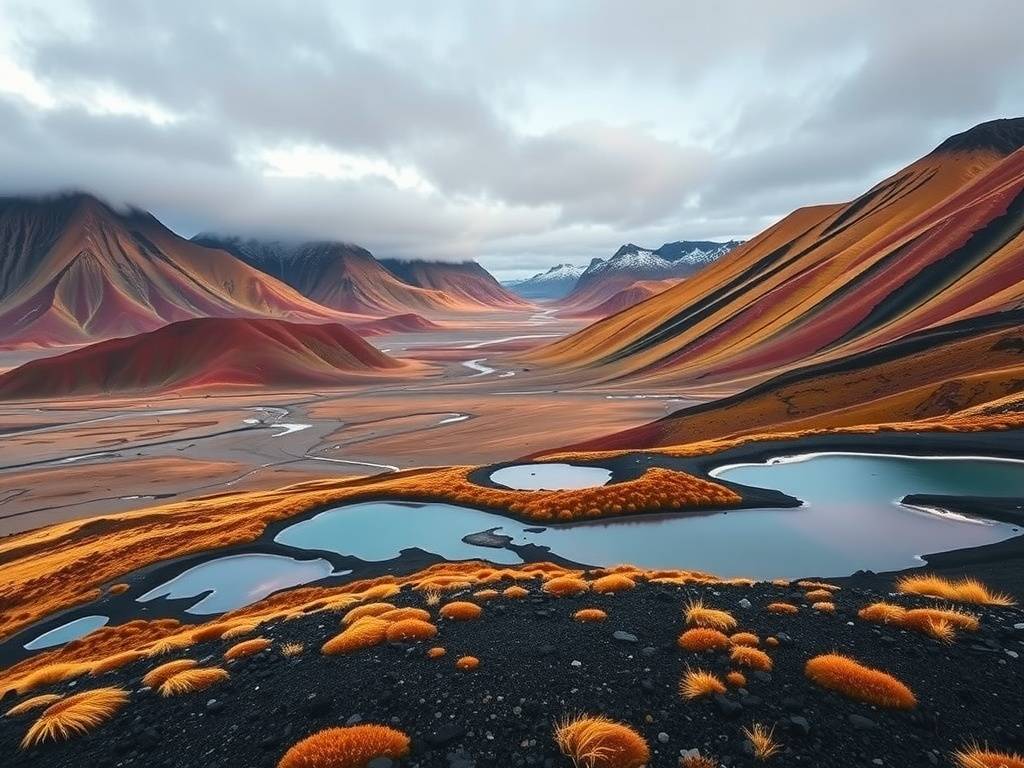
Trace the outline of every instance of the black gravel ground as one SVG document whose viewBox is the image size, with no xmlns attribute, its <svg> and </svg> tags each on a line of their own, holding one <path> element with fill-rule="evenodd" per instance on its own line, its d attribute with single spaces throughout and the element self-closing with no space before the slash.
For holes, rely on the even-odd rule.
<svg viewBox="0 0 1024 768">
<path fill-rule="evenodd" d="M 1002 749 L 1024 749 L 1024 609 L 975 607 L 983 627 L 947 646 L 921 635 L 857 620 L 856 609 L 882 598 L 909 606 L 936 604 L 920 597 L 894 596 L 847 579 L 836 598 L 836 615 L 811 611 L 801 589 L 768 585 L 683 587 L 642 584 L 626 594 L 556 598 L 540 593 L 535 582 L 527 599 L 498 598 L 485 604 L 483 618 L 468 622 L 438 621 L 439 637 L 425 643 L 384 645 L 345 656 L 323 657 L 318 647 L 340 629 L 339 615 L 325 613 L 263 626 L 259 634 L 275 641 L 273 649 L 226 665 L 231 681 L 200 693 L 165 699 L 142 687 L 140 679 L 157 661 L 140 662 L 108 674 L 33 691 L 70 691 L 117 684 L 131 691 L 130 703 L 115 718 L 85 736 L 24 751 L 17 746 L 34 716 L 0 717 L 0 755 L 4 766 L 148 766 L 159 767 L 274 766 L 290 745 L 320 728 L 362 722 L 390 723 L 413 738 L 413 752 L 401 765 L 449 768 L 571 765 L 552 740 L 552 721 L 574 712 L 601 713 L 630 724 L 644 735 L 652 749 L 651 766 L 677 766 L 682 750 L 697 749 L 730 766 L 755 766 L 741 728 L 759 722 L 772 727 L 784 750 L 768 764 L 830 767 L 952 765 L 950 753 L 974 738 Z M 711 700 L 683 701 L 676 689 L 687 664 L 724 673 L 730 668 L 725 653 L 693 654 L 677 648 L 684 603 L 695 597 L 733 612 L 743 629 L 780 638 L 780 646 L 769 650 L 775 665 L 771 673 L 747 673 L 748 687 Z M 892 673 L 912 687 L 921 704 L 911 712 L 886 711 L 816 688 L 803 676 L 803 665 L 812 655 L 835 650 Z M 230 641 L 211 641 L 159 660 L 186 657 L 217 665 Z M 571 620 L 576 609 L 594 606 L 610 614 L 605 623 L 583 624 Z M 763 606 L 778 599 L 802 605 L 797 615 L 768 614 Z M 480 658 L 480 668 L 469 673 L 455 669 L 455 659 L 465 654 Z M 304 653 L 292 659 L 281 656 L 279 644 L 294 641 L 305 643 Z M 407 590 L 390 601 L 423 608 L 423 597 Z M 425 650 L 435 644 L 449 651 L 440 660 L 427 660 Z M 19 700 L 8 696 L 4 711 Z"/>
</svg>

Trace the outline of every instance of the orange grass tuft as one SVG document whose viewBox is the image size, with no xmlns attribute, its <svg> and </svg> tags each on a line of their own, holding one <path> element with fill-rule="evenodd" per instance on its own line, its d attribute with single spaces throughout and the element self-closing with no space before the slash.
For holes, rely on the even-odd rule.
<svg viewBox="0 0 1024 768">
<path fill-rule="evenodd" d="M 84 674 L 90 670 L 91 665 L 87 663 L 65 662 L 58 662 L 41 667 L 31 672 L 18 682 L 15 688 L 18 693 L 23 693 L 42 686 L 64 681 Z"/>
<path fill-rule="evenodd" d="M 888 708 L 901 709 L 910 709 L 916 706 L 916 698 L 910 689 L 899 680 L 885 672 L 867 667 L 848 657 L 833 653 L 816 656 L 809 660 L 805 667 L 805 673 L 810 680 L 821 687 L 836 691 L 850 698 Z"/>
<path fill-rule="evenodd" d="M 501 593 L 497 590 L 493 589 L 482 589 L 484 590 L 479 590 L 473 593 L 473 598 L 485 602 L 499 597 Z"/>
<path fill-rule="evenodd" d="M 204 690 L 216 684 L 229 679 L 229 673 L 224 669 L 217 667 L 197 667 L 177 672 L 166 679 L 159 687 L 160 695 L 166 697 L 191 693 Z"/>
<path fill-rule="evenodd" d="M 631 590 L 636 587 L 636 582 L 631 578 L 622 574 L 614 573 L 598 578 L 592 582 L 591 587 L 595 592 L 602 593 L 613 593 Z"/>
<path fill-rule="evenodd" d="M 715 629 L 699 627 L 687 630 L 680 635 L 677 641 L 678 645 L 685 650 L 699 652 L 710 650 L 718 650 L 728 648 L 730 643 L 727 635 Z"/>
<path fill-rule="evenodd" d="M 124 593 L 129 589 L 129 585 L 126 583 L 115 583 L 108 588 L 108 593 L 114 595 L 119 595 Z"/>
<path fill-rule="evenodd" d="M 147 653 L 140 651 L 131 650 L 118 653 L 101 660 L 92 665 L 89 673 L 94 676 L 98 676 L 110 671 L 115 670 L 137 661 L 147 658 Z"/>
<path fill-rule="evenodd" d="M 587 581 L 577 578 L 569 576 L 563 576 L 550 579 L 544 583 L 542 589 L 550 594 L 557 596 L 572 596 L 580 594 L 588 590 L 590 585 Z"/>
<path fill-rule="evenodd" d="M 784 602 L 774 602 L 766 605 L 766 610 L 771 613 L 780 614 L 794 614 L 798 612 L 797 606 Z"/>
<path fill-rule="evenodd" d="M 147 647 L 146 652 L 148 656 L 152 657 L 162 655 L 191 646 L 195 640 L 190 632 L 173 635 L 157 640 Z"/>
<path fill-rule="evenodd" d="M 712 758 L 704 755 L 696 754 L 690 754 L 681 758 L 679 764 L 680 768 L 719 768 L 719 762 Z"/>
<path fill-rule="evenodd" d="M 887 624 L 892 623 L 898 624 L 902 619 L 906 613 L 906 609 L 901 606 L 884 602 L 876 602 L 861 609 L 858 613 L 859 618 L 875 623 Z"/>
<path fill-rule="evenodd" d="M 646 742 L 640 734 L 628 726 L 611 720 L 603 716 L 592 716 L 580 715 L 555 725 L 554 737 L 560 751 L 571 760 L 575 768 L 639 768 L 650 760 L 650 751 Z"/>
<path fill-rule="evenodd" d="M 220 639 L 226 640 L 244 636 L 255 632 L 258 628 L 258 624 L 252 623 L 242 623 L 229 628 L 220 635 Z"/>
<path fill-rule="evenodd" d="M 686 625 L 713 629 L 725 632 L 734 630 L 737 625 L 736 619 L 726 611 L 706 607 L 701 599 L 687 603 L 685 610 Z"/>
<path fill-rule="evenodd" d="M 438 646 L 430 648 L 427 652 L 427 657 L 431 659 L 435 659 L 443 657 L 446 653 L 446 649 L 442 647 L 436 647 Z"/>
<path fill-rule="evenodd" d="M 442 594 L 440 590 L 433 588 L 431 588 L 424 591 L 424 598 L 426 605 L 433 607 L 440 604 Z"/>
<path fill-rule="evenodd" d="M 406 608 L 397 608 L 383 613 L 378 616 L 380 619 L 391 622 L 395 622 L 410 619 L 417 619 L 423 621 L 431 621 L 431 615 L 428 611 L 419 608 L 410 607 Z"/>
<path fill-rule="evenodd" d="M 925 626 L 925 633 L 937 640 L 943 643 L 953 643 L 956 636 L 956 630 L 952 623 L 946 619 L 930 619 Z"/>
<path fill-rule="evenodd" d="M 744 727 L 743 732 L 752 745 L 754 757 L 758 760 L 764 761 L 769 759 L 779 752 L 781 748 L 779 744 L 773 739 L 774 728 L 769 729 L 759 723 L 755 723 L 751 729 Z"/>
<path fill-rule="evenodd" d="M 410 618 L 391 623 L 386 632 L 386 637 L 389 642 L 416 641 L 430 639 L 437 635 L 437 627 L 432 623 L 415 618 Z"/>
<path fill-rule="evenodd" d="M 692 670 L 688 669 L 681 678 L 679 685 L 679 694 L 686 699 L 694 699 L 715 694 L 726 692 L 726 687 L 719 677 L 712 673 L 704 670 Z"/>
<path fill-rule="evenodd" d="M 383 725 L 365 724 L 352 726 L 327 728 L 311 735 L 293 745 L 278 762 L 277 768 L 363 768 L 375 758 L 384 757 L 399 760 L 409 753 L 410 739 L 405 733 Z"/>
<path fill-rule="evenodd" d="M 732 645 L 755 647 L 759 646 L 760 640 L 756 634 L 748 632 L 739 632 L 730 636 L 729 640 Z"/>
<path fill-rule="evenodd" d="M 953 758 L 959 768 L 1024 768 L 1024 757 L 1018 754 L 992 751 L 973 744 L 954 753 Z"/>
<path fill-rule="evenodd" d="M 202 642 L 210 640 L 221 639 L 223 634 L 234 626 L 232 623 L 223 623 L 218 622 L 206 625 L 192 631 L 191 635 L 193 642 Z"/>
<path fill-rule="evenodd" d="M 386 602 L 375 602 L 356 607 L 350 610 L 343 616 L 342 621 L 343 625 L 351 625 L 360 618 L 369 617 L 376 617 L 389 612 L 396 610 L 396 605 Z"/>
<path fill-rule="evenodd" d="M 281 645 L 279 650 L 283 656 L 291 658 L 300 655 L 304 650 L 304 644 L 300 642 L 286 642 Z"/>
<path fill-rule="evenodd" d="M 390 623 L 377 617 L 365 617 L 355 622 L 339 634 L 324 643 L 321 649 L 322 653 L 329 655 L 346 654 L 378 645 L 385 641 Z"/>
<path fill-rule="evenodd" d="M 74 735 L 80 735 L 110 719 L 127 703 L 129 695 L 127 691 L 114 687 L 107 687 L 81 692 L 64 698 L 48 706 L 29 729 L 21 743 L 21 748 L 27 748 L 46 741 L 64 740 Z"/>
<path fill-rule="evenodd" d="M 198 662 L 191 659 L 180 659 L 171 661 L 156 667 L 146 674 L 142 679 L 143 685 L 152 688 L 158 687 L 167 679 L 177 673 L 185 670 L 194 668 L 198 666 Z"/>
<path fill-rule="evenodd" d="M 1009 595 L 1004 593 L 994 592 L 977 579 L 967 577 L 957 580 L 952 580 L 932 574 L 933 575 L 907 576 L 899 578 L 896 583 L 896 588 L 899 592 L 956 601 L 999 606 L 1010 606 L 1015 604 L 1015 600 Z"/>
<path fill-rule="evenodd" d="M 823 589 L 815 589 L 805 593 L 805 597 L 808 601 L 817 602 L 823 601 L 827 602 L 831 602 L 833 596 L 831 591 Z"/>
<path fill-rule="evenodd" d="M 737 671 L 732 671 L 726 674 L 726 682 L 733 687 L 745 687 L 747 682 L 745 675 L 741 672 Z"/>
<path fill-rule="evenodd" d="M 945 620 L 957 629 L 974 632 L 979 629 L 979 619 L 976 615 L 953 609 L 937 609 L 928 608 L 924 609 L 913 609 L 906 612 L 899 623 L 906 628 L 927 632 L 927 624 Z"/>
<path fill-rule="evenodd" d="M 809 580 L 801 580 L 796 583 L 796 586 L 806 589 L 816 589 L 827 590 L 831 592 L 839 591 L 841 589 L 839 586 L 824 582 Z"/>
<path fill-rule="evenodd" d="M 439 612 L 442 617 L 452 620 L 464 621 L 477 619 L 481 616 L 482 610 L 480 606 L 473 603 L 462 601 L 456 601 L 443 605 Z"/>
<path fill-rule="evenodd" d="M 476 657 L 470 656 L 463 656 L 458 659 L 455 664 L 456 668 L 466 671 L 474 670 L 479 667 L 480 662 Z"/>
<path fill-rule="evenodd" d="M 826 613 L 836 613 L 836 607 L 833 602 L 825 601 L 813 603 L 811 607 L 814 610 Z"/>
<path fill-rule="evenodd" d="M 32 697 L 14 706 L 6 712 L 6 716 L 10 717 L 19 715 L 45 707 L 65 697 L 61 694 L 50 694 L 43 694 Z"/>
<path fill-rule="evenodd" d="M 267 649 L 271 646 L 271 640 L 260 637 L 240 642 L 232 646 L 223 653 L 224 658 L 229 660 L 243 658 L 260 652 Z"/>
<path fill-rule="evenodd" d="M 593 608 L 587 608 L 576 611 L 573 616 L 574 620 L 581 622 L 593 622 L 602 621 L 607 618 L 607 613 L 601 609 Z"/>
<path fill-rule="evenodd" d="M 734 646 L 731 651 L 730 655 L 730 659 L 734 664 L 756 670 L 765 671 L 770 671 L 773 666 L 771 658 L 764 652 L 756 648 L 745 646 Z"/>
<path fill-rule="evenodd" d="M 514 585 L 505 589 L 502 593 L 505 597 L 516 599 L 521 599 L 526 597 L 530 594 L 528 590 L 518 585 Z"/>
</svg>

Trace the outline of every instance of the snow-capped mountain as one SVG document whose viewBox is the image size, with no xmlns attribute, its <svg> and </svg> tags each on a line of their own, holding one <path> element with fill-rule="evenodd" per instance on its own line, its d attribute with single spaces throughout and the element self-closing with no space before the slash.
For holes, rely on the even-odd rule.
<svg viewBox="0 0 1024 768">
<path fill-rule="evenodd" d="M 580 276 L 584 271 L 583 267 L 566 263 L 554 266 L 545 272 L 539 273 L 527 279 L 507 282 L 505 286 L 522 297 L 532 299 L 557 299 L 566 295 L 572 290 Z"/>
</svg>

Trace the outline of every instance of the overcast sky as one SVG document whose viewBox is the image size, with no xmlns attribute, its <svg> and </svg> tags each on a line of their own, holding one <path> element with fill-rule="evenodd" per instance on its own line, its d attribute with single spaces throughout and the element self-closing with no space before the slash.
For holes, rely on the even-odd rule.
<svg viewBox="0 0 1024 768">
<path fill-rule="evenodd" d="M 505 278 L 566 261 L 582 264 L 629 241 L 655 247 L 668 240 L 749 237 L 800 205 L 849 199 L 953 134 L 986 119 L 1024 115 L 1024 1 L 865 0 L 716 2 L 563 0 L 356 2 L 0 0 L 0 193 L 39 193 L 74 187 L 149 209 L 183 236 L 203 230 L 294 238 L 338 238 L 362 244 L 380 256 L 476 259 Z"/>
</svg>

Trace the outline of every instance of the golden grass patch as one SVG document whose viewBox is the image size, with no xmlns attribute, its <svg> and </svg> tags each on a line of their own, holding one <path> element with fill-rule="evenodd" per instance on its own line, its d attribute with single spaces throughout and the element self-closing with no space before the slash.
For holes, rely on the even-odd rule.
<svg viewBox="0 0 1024 768">
<path fill-rule="evenodd" d="M 601 609 L 593 608 L 587 608 L 576 611 L 573 615 L 574 620 L 581 622 L 595 622 L 607 619 L 607 613 Z"/>
<path fill-rule="evenodd" d="M 958 768 L 1024 768 L 1024 757 L 1019 754 L 990 750 L 977 745 L 970 745 L 954 753 L 953 758 Z"/>
<path fill-rule="evenodd" d="M 726 686 L 718 676 L 705 670 L 698 669 L 694 670 L 688 669 L 683 675 L 679 684 L 679 694 L 686 699 L 694 699 L 707 696 L 726 692 Z"/>
<path fill-rule="evenodd" d="M 258 624 L 254 623 L 245 623 L 243 624 L 238 624 L 227 629 L 220 635 L 220 639 L 227 640 L 245 636 L 254 632 L 258 629 Z"/>
<path fill-rule="evenodd" d="M 751 669 L 762 671 L 769 671 L 774 667 L 771 658 L 763 651 L 757 648 L 739 645 L 733 647 L 730 653 L 730 659 L 733 664 Z"/>
<path fill-rule="evenodd" d="M 805 674 L 811 681 L 820 686 L 835 691 L 850 698 L 887 708 L 902 709 L 910 709 L 916 706 L 916 698 L 911 690 L 902 682 L 888 673 L 865 666 L 850 658 L 839 654 L 831 653 L 817 656 L 806 662 Z"/>
<path fill-rule="evenodd" d="M 409 753 L 410 739 L 405 733 L 390 727 L 376 724 L 363 724 L 345 727 L 332 727 L 317 732 L 292 745 L 278 763 L 276 768 L 364 768 L 373 758 L 384 757 L 399 760 Z"/>
<path fill-rule="evenodd" d="M 48 706 L 53 703 L 64 698 L 62 694 L 51 694 L 38 695 L 25 700 L 11 708 L 5 713 L 7 717 L 16 716 Z"/>
<path fill-rule="evenodd" d="M 107 657 L 98 661 L 91 666 L 90 673 L 93 676 L 98 676 L 110 671 L 115 670 L 137 661 L 147 658 L 147 654 L 145 652 L 133 650 L 128 650 Z"/>
<path fill-rule="evenodd" d="M 701 652 L 711 650 L 720 650 L 729 647 L 730 643 L 728 636 L 716 629 L 700 627 L 684 631 L 677 639 L 677 644 L 686 651 Z"/>
<path fill-rule="evenodd" d="M 774 602 L 766 605 L 766 610 L 771 613 L 780 614 L 796 614 L 799 610 L 797 606 L 784 602 Z"/>
<path fill-rule="evenodd" d="M 482 610 L 480 606 L 474 603 L 463 601 L 456 601 L 448 603 L 441 607 L 439 612 L 441 616 L 447 619 L 460 621 L 473 620 L 478 618 L 482 615 Z"/>
<path fill-rule="evenodd" d="M 578 715 L 555 725 L 554 738 L 562 754 L 571 760 L 575 768 L 639 768 L 650 761 L 650 750 L 644 738 L 632 728 L 603 716 Z"/>
<path fill-rule="evenodd" d="M 157 688 L 167 679 L 177 673 L 185 670 L 194 668 L 198 666 L 198 662 L 191 659 L 181 659 L 168 662 L 158 666 L 148 672 L 142 679 L 143 685 L 152 688 Z"/>
<path fill-rule="evenodd" d="M 807 591 L 804 596 L 808 601 L 815 602 L 823 601 L 830 602 L 833 597 L 831 590 L 819 589 Z"/>
<path fill-rule="evenodd" d="M 272 644 L 269 639 L 260 637 L 251 639 L 237 643 L 226 650 L 223 655 L 225 659 L 233 660 L 253 655 L 269 648 Z"/>
<path fill-rule="evenodd" d="M 801 580 L 796 583 L 796 586 L 805 589 L 810 589 L 827 590 L 830 592 L 840 591 L 841 587 L 825 582 L 810 580 Z M 784 587 L 787 583 L 783 582 Z"/>
<path fill-rule="evenodd" d="M 684 609 L 686 625 L 691 626 L 709 628 L 725 632 L 733 631 L 737 625 L 736 619 L 727 611 L 708 607 L 699 599 L 687 604 Z"/>
<path fill-rule="evenodd" d="M 917 576 L 913 575 L 900 577 L 896 583 L 897 591 L 908 594 L 914 594 L 953 601 L 998 606 L 1013 606 L 1016 601 L 1008 594 L 994 591 L 975 578 L 967 577 L 954 580 L 932 574 Z"/>
<path fill-rule="evenodd" d="M 84 733 L 113 718 L 128 702 L 129 695 L 127 691 L 114 687 L 105 687 L 77 693 L 50 704 L 30 727 L 21 743 L 21 748 L 27 748 L 46 741 L 66 740 L 72 736 Z"/>
<path fill-rule="evenodd" d="M 751 744 L 754 756 L 757 760 L 764 761 L 769 759 L 780 751 L 781 747 L 774 739 L 774 728 L 770 729 L 759 723 L 755 723 L 752 728 L 744 728 L 743 732 Z"/>
<path fill-rule="evenodd" d="M 166 697 L 191 693 L 207 689 L 218 683 L 225 681 L 230 677 L 227 671 L 218 667 L 196 667 L 177 672 L 163 681 L 159 688 L 160 695 Z"/>
<path fill-rule="evenodd" d="M 869 622 L 884 624 L 899 623 L 906 613 L 906 609 L 901 606 L 884 602 L 876 602 L 864 607 L 858 611 L 858 617 Z"/>
</svg>

